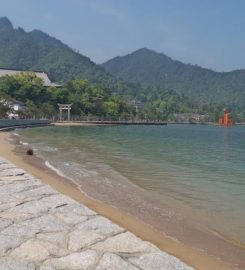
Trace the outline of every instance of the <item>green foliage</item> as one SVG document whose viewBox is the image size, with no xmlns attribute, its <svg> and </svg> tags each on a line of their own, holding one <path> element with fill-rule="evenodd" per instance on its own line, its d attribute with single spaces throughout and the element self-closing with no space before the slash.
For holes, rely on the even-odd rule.
<svg viewBox="0 0 245 270">
<path fill-rule="evenodd" d="M 10 68 L 20 70 L 40 70 L 46 72 L 52 81 L 62 83 L 75 79 L 85 79 L 94 84 L 99 84 L 108 89 L 121 93 L 126 91 L 131 92 L 135 91 L 135 86 L 126 83 L 105 71 L 103 68 L 93 62 L 87 57 L 80 54 L 58 40 L 39 30 L 34 30 L 30 32 L 25 32 L 22 28 L 14 29 L 10 21 L 6 18 L 0 18 L 0 68 Z"/>
<path fill-rule="evenodd" d="M 0 78 L 0 86 L 1 100 L 5 94 L 5 96 L 11 96 L 13 99 L 24 102 L 26 106 L 24 116 L 29 117 L 36 117 L 34 118 L 42 117 L 51 118 L 55 116 L 57 117 L 58 108 L 57 103 L 72 103 L 72 115 L 77 117 L 78 119 L 82 116 L 95 116 L 99 118 L 103 117 L 113 119 L 117 119 L 123 115 L 127 117 L 132 109 L 127 104 L 120 96 L 111 94 L 109 90 L 100 86 L 89 83 L 87 80 L 76 80 L 68 81 L 62 88 L 44 87 L 42 80 L 33 73 L 22 73 L 12 76 L 5 76 Z M 1 111 L 5 112 L 1 107 Z"/>
<path fill-rule="evenodd" d="M 72 116 L 78 119 L 84 118 L 86 119 L 91 118 L 113 120 L 120 120 L 139 119 L 148 120 L 165 120 L 170 119 L 172 114 L 177 113 L 181 114 L 190 113 L 210 114 L 217 121 L 219 115 L 223 108 L 223 105 L 218 106 L 210 105 L 209 103 L 193 101 L 182 95 L 180 95 L 173 91 L 167 91 L 157 87 L 148 87 L 143 89 L 135 98 L 142 101 L 145 106 L 136 113 L 135 107 L 131 106 L 121 95 L 112 93 L 106 88 L 90 83 L 86 80 L 74 80 L 68 81 L 62 88 L 44 87 L 41 79 L 36 77 L 35 73 L 22 73 L 12 76 L 0 77 L 0 99 L 7 101 L 16 100 L 24 102 L 26 106 L 26 110 L 22 113 L 22 117 L 37 118 L 43 117 L 48 118 L 58 117 L 58 103 L 72 103 Z M 2 101 L 0 109 L 0 114 L 2 118 L 8 112 L 8 107 L 3 105 L 7 103 Z M 237 116 L 237 121 L 244 121 L 244 112 Z"/>
<path fill-rule="evenodd" d="M 10 110 L 10 109 L 8 105 L 11 100 L 11 97 L 10 97 L 4 92 L 0 90 L 0 118 L 5 118 L 7 114 Z"/>
<path fill-rule="evenodd" d="M 108 119 L 113 120 L 117 120 L 121 118 L 126 119 L 126 120 L 133 117 L 132 116 L 134 113 L 134 109 L 128 105 L 118 96 L 112 96 L 109 100 L 105 101 L 102 107 L 103 113 L 104 116 Z"/>
<path fill-rule="evenodd" d="M 51 92 L 52 90 L 51 88 L 47 88 L 43 86 L 43 82 L 41 78 L 36 77 L 35 73 L 28 72 L 30 73 L 23 73 L 17 74 L 13 76 L 5 76 L 0 78 L 0 97 L 6 96 L 10 97 L 8 101 L 17 100 L 25 103 L 27 108 L 23 116 L 30 117 L 38 117 L 50 115 L 49 110 L 50 112 L 50 105 L 53 109 L 56 104 L 56 97 L 54 97 L 55 94 Z"/>
<path fill-rule="evenodd" d="M 65 83 L 63 87 L 58 89 L 52 87 L 48 88 L 43 87 L 41 80 L 31 73 L 10 77 L 0 78 L 0 95 L 4 94 L 27 104 L 26 117 L 48 117 L 57 116 L 57 103 L 72 103 L 72 115 L 88 117 L 94 116 L 111 119 L 128 119 L 132 118 L 161 120 L 168 119 L 173 113 L 191 113 L 210 114 L 215 120 L 225 106 L 235 113 L 237 121 L 244 119 L 245 96 L 245 70 L 222 73 L 175 61 L 163 54 L 159 54 L 147 49 L 142 49 L 124 57 L 118 57 L 109 61 L 101 66 L 95 64 L 87 57 L 80 54 L 58 40 L 38 30 L 27 32 L 20 28 L 14 29 L 10 21 L 6 18 L 0 18 L 0 67 L 24 70 L 41 70 L 47 72 L 52 81 Z M 145 104 L 145 107 L 136 114 L 134 109 L 128 104 L 133 98 Z M 7 107 L 1 106 L 0 111 L 4 114 Z"/>
</svg>

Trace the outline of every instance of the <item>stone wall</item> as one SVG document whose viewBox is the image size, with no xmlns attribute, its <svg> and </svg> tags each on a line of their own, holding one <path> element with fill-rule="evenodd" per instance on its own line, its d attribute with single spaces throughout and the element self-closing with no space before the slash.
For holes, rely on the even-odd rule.
<svg viewBox="0 0 245 270">
<path fill-rule="evenodd" d="M 18 120 L 12 119 L 0 119 L 0 129 L 14 127 L 28 126 L 39 125 L 48 125 L 52 122 L 51 121 L 47 120 L 30 120 L 22 119 Z"/>
</svg>

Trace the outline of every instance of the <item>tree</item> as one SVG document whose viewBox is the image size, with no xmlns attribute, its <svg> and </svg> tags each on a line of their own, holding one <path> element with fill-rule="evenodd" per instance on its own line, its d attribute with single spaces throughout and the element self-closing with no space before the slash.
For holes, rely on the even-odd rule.
<svg viewBox="0 0 245 270">
<path fill-rule="evenodd" d="M 10 107 L 11 97 L 7 95 L 7 94 L 0 90 L 0 116 L 1 118 L 5 118 L 7 115 L 9 111 L 10 113 L 11 108 Z"/>
<path fill-rule="evenodd" d="M 39 110 L 38 109 L 32 100 L 27 100 L 26 103 L 26 108 L 25 113 L 28 118 L 34 118 L 34 119 L 39 116 L 38 115 Z"/>
</svg>

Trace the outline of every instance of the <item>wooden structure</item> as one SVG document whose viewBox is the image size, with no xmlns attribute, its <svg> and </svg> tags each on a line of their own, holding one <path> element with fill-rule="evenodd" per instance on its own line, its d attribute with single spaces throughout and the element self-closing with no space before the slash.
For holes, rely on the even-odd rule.
<svg viewBox="0 0 245 270">
<path fill-rule="evenodd" d="M 60 111 L 59 116 L 59 120 L 62 121 L 63 121 L 62 116 L 64 110 L 68 112 L 67 116 L 67 120 L 70 121 L 70 112 L 72 104 L 58 104 L 59 108 L 59 113 Z"/>
</svg>

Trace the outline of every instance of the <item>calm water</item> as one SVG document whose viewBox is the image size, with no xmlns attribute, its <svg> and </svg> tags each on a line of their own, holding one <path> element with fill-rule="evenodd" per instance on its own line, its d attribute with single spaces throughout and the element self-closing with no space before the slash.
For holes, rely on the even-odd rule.
<svg viewBox="0 0 245 270">
<path fill-rule="evenodd" d="M 95 176 L 102 172 L 105 177 L 100 181 L 109 181 L 113 171 L 125 177 L 135 184 L 148 191 L 152 196 L 161 198 L 170 197 L 176 203 L 185 207 L 194 213 L 198 213 L 208 227 L 233 240 L 245 244 L 245 127 L 235 127 L 228 129 L 221 128 L 214 126 L 184 125 L 169 125 L 167 126 L 98 126 L 64 127 L 46 127 L 22 130 L 18 132 L 23 136 L 23 140 L 31 143 L 39 152 L 44 159 L 48 160 L 51 165 L 59 169 L 62 173 L 71 178 L 82 181 L 84 177 Z"/>
</svg>

